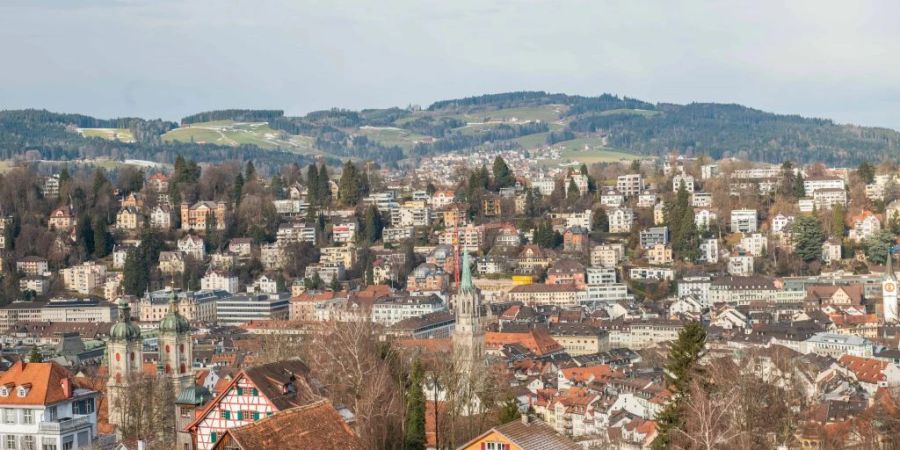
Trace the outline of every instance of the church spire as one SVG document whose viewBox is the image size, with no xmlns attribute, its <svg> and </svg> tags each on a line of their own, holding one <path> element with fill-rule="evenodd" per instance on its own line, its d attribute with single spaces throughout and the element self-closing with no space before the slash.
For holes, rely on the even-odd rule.
<svg viewBox="0 0 900 450">
<path fill-rule="evenodd" d="M 460 292 L 469 291 L 474 289 L 472 278 L 471 270 L 468 251 L 464 250 L 462 262 L 462 278 L 460 284 Z"/>
<path fill-rule="evenodd" d="M 896 276 L 892 267 L 893 253 L 894 247 L 889 244 L 887 252 L 887 260 L 886 265 L 885 278 L 889 280 L 896 280 Z"/>
</svg>

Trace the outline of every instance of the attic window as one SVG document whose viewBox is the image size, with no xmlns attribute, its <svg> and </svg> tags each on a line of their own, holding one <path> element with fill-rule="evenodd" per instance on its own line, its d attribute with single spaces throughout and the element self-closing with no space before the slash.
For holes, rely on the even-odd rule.
<svg viewBox="0 0 900 450">
<path fill-rule="evenodd" d="M 9 389 L 5 387 L 0 387 L 0 397 L 8 397 L 9 393 Z"/>
<path fill-rule="evenodd" d="M 23 398 L 27 395 L 30 390 L 30 385 L 22 385 L 17 388 L 17 396 L 21 398 Z"/>
</svg>

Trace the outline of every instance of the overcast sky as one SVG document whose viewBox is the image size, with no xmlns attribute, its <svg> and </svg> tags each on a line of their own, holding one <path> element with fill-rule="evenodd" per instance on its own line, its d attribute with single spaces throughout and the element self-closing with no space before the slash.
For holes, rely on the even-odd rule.
<svg viewBox="0 0 900 450">
<path fill-rule="evenodd" d="M 131 0 L 1 0 L 0 5 L 0 109 L 34 107 L 106 117 L 135 115 L 176 120 L 189 113 L 220 108 L 277 108 L 295 114 L 332 107 L 353 108 L 424 105 L 436 100 L 516 90 L 541 90 L 587 95 L 609 92 L 655 102 L 718 102 L 739 103 L 769 111 L 832 118 L 840 122 L 900 128 L 900 2 L 792 1 L 787 2 L 565 1 L 411 0 L 407 1 Z"/>
</svg>

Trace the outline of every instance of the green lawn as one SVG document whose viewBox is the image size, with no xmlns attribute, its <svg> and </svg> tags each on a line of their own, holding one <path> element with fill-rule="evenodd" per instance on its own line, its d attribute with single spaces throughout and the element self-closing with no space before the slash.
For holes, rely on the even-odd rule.
<svg viewBox="0 0 900 450">
<path fill-rule="evenodd" d="M 123 142 L 136 142 L 132 132 L 128 129 L 124 128 L 82 128 L 78 130 L 82 136 L 90 138 L 99 138 L 109 140 L 117 140 Z"/>
<path fill-rule="evenodd" d="M 604 148 L 593 148 L 589 150 L 564 150 L 561 154 L 561 158 L 581 162 L 589 165 L 595 163 L 612 162 L 616 162 L 624 160 L 629 161 L 642 158 L 638 155 L 623 152 L 614 149 Z"/>
<path fill-rule="evenodd" d="M 252 144 L 264 149 L 278 149 L 292 150 L 299 153 L 305 153 L 314 152 L 314 139 L 308 136 L 290 135 L 282 131 L 273 129 L 263 122 L 256 122 L 252 123 L 224 120 L 208 122 L 197 123 L 172 130 L 162 136 L 163 141 L 173 141 L 203 143 L 234 146 Z"/>
<path fill-rule="evenodd" d="M 355 133 L 363 135 L 376 142 L 385 146 L 398 146 L 407 150 L 412 148 L 418 142 L 430 138 L 404 129 L 388 127 L 364 127 L 354 131 Z"/>
</svg>

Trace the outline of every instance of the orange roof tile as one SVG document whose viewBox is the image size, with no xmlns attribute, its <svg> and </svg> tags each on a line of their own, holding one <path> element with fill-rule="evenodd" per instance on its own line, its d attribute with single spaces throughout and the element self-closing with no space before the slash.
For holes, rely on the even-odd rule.
<svg viewBox="0 0 900 450">
<path fill-rule="evenodd" d="M 609 365 L 602 364 L 585 367 L 574 367 L 562 369 L 561 372 L 565 379 L 575 382 L 586 382 L 611 377 L 624 377 L 624 374 L 618 371 L 612 369 Z"/>
<path fill-rule="evenodd" d="M 486 332 L 484 340 L 486 348 L 499 349 L 504 345 L 515 344 L 519 344 L 525 347 L 539 356 L 560 351 L 564 348 L 554 339 L 545 328 L 537 327 L 524 332 Z"/>
<path fill-rule="evenodd" d="M 838 362 L 841 366 L 853 372 L 857 379 L 862 382 L 876 384 L 880 381 L 885 380 L 884 370 L 887 368 L 888 364 L 887 362 L 866 358 L 848 355 L 842 355 Z"/>
<path fill-rule="evenodd" d="M 18 361 L 0 376 L 0 386 L 6 386 L 10 391 L 8 395 L 0 398 L 0 405 L 50 405 L 71 398 L 74 388 L 74 384 L 67 371 L 61 366 L 53 362 L 43 363 L 26 363 Z M 30 385 L 26 395 L 20 397 L 15 391 L 17 386 Z"/>
</svg>

